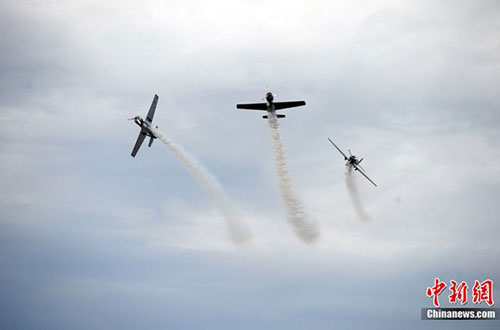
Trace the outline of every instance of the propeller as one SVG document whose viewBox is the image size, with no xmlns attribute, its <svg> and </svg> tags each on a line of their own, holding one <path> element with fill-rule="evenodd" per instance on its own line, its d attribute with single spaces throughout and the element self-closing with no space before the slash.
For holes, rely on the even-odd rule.
<svg viewBox="0 0 500 330">
<path fill-rule="evenodd" d="M 140 108 L 137 112 L 137 114 L 133 117 L 131 118 L 126 119 L 128 120 L 135 120 L 135 118 L 140 117 Z"/>
<path fill-rule="evenodd" d="M 265 86 L 266 94 L 270 92 L 272 93 L 274 97 L 279 97 L 279 93 L 275 93 L 275 92 L 270 90 L 269 85 L 267 85 Z M 265 97 L 260 100 L 265 101 L 266 101 L 266 98 Z"/>
</svg>

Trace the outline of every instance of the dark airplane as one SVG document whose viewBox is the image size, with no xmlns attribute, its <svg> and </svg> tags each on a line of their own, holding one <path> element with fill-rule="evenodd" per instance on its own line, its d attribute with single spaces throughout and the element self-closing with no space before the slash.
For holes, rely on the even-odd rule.
<svg viewBox="0 0 500 330">
<path fill-rule="evenodd" d="M 150 148 L 155 138 L 157 138 L 154 127 L 152 123 L 156 108 L 159 97 L 155 94 L 153 101 L 151 105 L 148 113 L 145 120 L 139 116 L 134 117 L 127 120 L 133 120 L 141 129 L 141 130 L 134 146 L 131 156 L 134 157 L 138 151 L 142 144 L 146 136 L 149 136 L 150 138 L 148 145 Z"/>
<path fill-rule="evenodd" d="M 274 102 L 274 97 L 272 93 L 268 92 L 265 97 L 266 103 L 239 104 L 237 104 L 237 108 L 239 109 L 260 110 L 267 111 L 268 115 L 264 115 L 262 118 L 267 119 L 269 115 L 274 115 L 278 118 L 285 118 L 285 114 L 275 114 L 276 110 L 279 110 L 287 108 L 302 106 L 306 105 L 306 101 L 300 101 L 278 102 Z"/>
<path fill-rule="evenodd" d="M 361 166 L 360 164 L 363 159 L 364 158 L 358 159 L 356 156 L 352 155 L 350 149 L 349 152 L 350 156 L 348 157 L 340 150 L 330 138 L 328 138 L 328 139 L 339 152 L 344 156 L 344 160 L 346 161 L 346 166 L 350 166 L 354 167 L 355 171 L 357 171 L 360 173 L 367 179 L 376 187 L 378 186 L 363 172 L 365 171 Z"/>
</svg>

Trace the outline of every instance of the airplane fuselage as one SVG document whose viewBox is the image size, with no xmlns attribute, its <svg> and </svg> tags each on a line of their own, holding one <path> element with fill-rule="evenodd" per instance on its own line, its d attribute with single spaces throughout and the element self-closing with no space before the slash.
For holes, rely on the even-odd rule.
<svg viewBox="0 0 500 330">
<path fill-rule="evenodd" d="M 349 152 L 349 158 L 329 137 L 328 139 L 333 146 L 341 153 L 344 158 L 345 162 L 346 161 L 345 165 L 349 168 L 349 171 L 353 169 L 354 167 L 354 170 L 359 172 L 360 173 L 375 186 L 377 186 L 364 172 L 365 170 L 361 167 L 360 163 L 362 162 L 363 158 L 359 159 L 358 160 L 356 156 L 352 155 L 350 149 Z"/>
<path fill-rule="evenodd" d="M 350 156 L 347 160 L 346 165 L 351 165 L 356 164 L 357 166 L 357 160 L 355 156 Z"/>
<path fill-rule="evenodd" d="M 155 95 L 145 120 L 139 116 L 134 117 L 128 119 L 134 121 L 141 129 L 135 143 L 134 147 L 130 156 L 134 157 L 140 148 L 145 138 L 148 137 L 150 138 L 148 145 L 148 148 L 152 146 L 154 139 L 161 137 L 160 133 L 156 130 L 157 126 L 155 128 L 152 124 L 159 96 L 156 93 Z"/>
<path fill-rule="evenodd" d="M 283 114 L 277 114 L 276 111 L 275 105 L 273 101 L 274 101 L 274 95 L 271 93 L 273 92 L 268 92 L 265 97 L 267 108 L 268 115 L 264 115 L 263 118 L 267 120 L 268 116 L 274 116 L 277 118 L 284 118 L 287 117 Z"/>
<path fill-rule="evenodd" d="M 260 110 L 267 111 L 268 114 L 263 116 L 264 119 L 274 118 L 284 118 L 287 117 L 283 114 L 276 114 L 276 111 L 289 108 L 297 107 L 306 105 L 305 101 L 298 101 L 278 102 L 274 102 L 274 96 L 271 92 L 267 92 L 265 96 L 265 103 L 257 103 L 241 104 L 237 104 L 237 108 L 239 109 Z"/>
<path fill-rule="evenodd" d="M 361 159 L 358 160 L 356 156 L 351 155 L 350 157 L 346 159 L 346 166 L 359 165 L 359 163 L 363 160 Z"/>
<path fill-rule="evenodd" d="M 275 110 L 274 104 L 273 103 L 274 97 L 272 93 L 271 92 L 267 92 L 265 97 L 267 105 L 267 111 L 270 112 L 274 112 Z"/>
<path fill-rule="evenodd" d="M 154 133 L 154 128 L 152 124 L 146 120 L 145 120 L 139 116 L 134 117 L 134 121 L 138 126 L 147 130 L 147 135 L 150 137 L 157 138 L 157 137 Z"/>
</svg>

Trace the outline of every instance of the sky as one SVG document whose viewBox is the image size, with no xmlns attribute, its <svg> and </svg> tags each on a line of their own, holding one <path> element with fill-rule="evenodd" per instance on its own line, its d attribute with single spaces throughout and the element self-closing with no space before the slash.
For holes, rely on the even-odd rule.
<svg viewBox="0 0 500 330">
<path fill-rule="evenodd" d="M 493 329 L 499 321 L 420 321 L 420 309 L 433 306 L 425 292 L 437 276 L 445 282 L 494 280 L 493 298 L 500 299 L 499 236 L 500 156 L 500 3 L 496 1 L 290 1 L 93 1 L 0 1 L 0 281 L 0 328 L 5 329 L 417 329 Z M 222 213 L 178 159 L 159 141 L 129 157 L 139 128 L 126 118 L 140 115 L 144 117 L 155 93 L 160 96 L 155 118 L 161 132 L 191 153 L 217 178 L 243 222 L 252 231 L 252 241 L 240 247 L 229 240 Z M 288 110 L 279 127 L 293 185 L 309 218 L 319 224 L 321 238 L 312 245 L 299 240 L 287 223 L 277 181 L 268 126 L 261 112 L 236 110 L 236 104 L 260 102 L 268 90 L 275 92 L 275 101 L 306 100 L 307 106 Z M 326 138 L 364 158 L 363 167 L 378 185 L 377 189 L 359 175 L 354 178 L 363 205 L 371 220 L 363 222 L 356 213 L 346 186 L 344 160 Z M 443 306 L 450 307 L 446 292 L 439 296 Z"/>
</svg>

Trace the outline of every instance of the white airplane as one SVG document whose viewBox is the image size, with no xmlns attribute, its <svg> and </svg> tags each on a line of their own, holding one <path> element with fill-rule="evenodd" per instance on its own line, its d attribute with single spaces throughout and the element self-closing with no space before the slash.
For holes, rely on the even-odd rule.
<svg viewBox="0 0 500 330">
<path fill-rule="evenodd" d="M 154 140 L 157 136 L 155 134 L 153 130 L 154 128 L 152 123 L 156 108 L 159 97 L 155 94 L 151 105 L 148 113 L 145 120 L 139 116 L 134 117 L 127 120 L 133 120 L 141 129 L 141 130 L 134 146 L 131 156 L 134 157 L 138 151 L 142 144 L 146 136 L 150 136 L 148 147 L 151 147 Z M 158 128 L 158 126 L 155 127 Z"/>
<path fill-rule="evenodd" d="M 360 164 L 363 159 L 363 158 L 359 159 L 355 156 L 351 154 L 351 151 L 349 150 L 350 157 L 347 157 L 335 144 L 329 137 L 328 139 L 339 152 L 344 156 L 344 160 L 346 160 L 346 166 L 351 166 L 355 168 L 355 171 L 357 171 L 360 173 L 376 187 L 378 186 L 363 172 L 365 171 L 361 166 Z"/>
<path fill-rule="evenodd" d="M 264 115 L 262 118 L 267 119 L 270 114 L 282 109 L 301 106 L 307 105 L 305 101 L 298 101 L 278 102 L 274 102 L 274 97 L 271 92 L 267 92 L 265 96 L 266 103 L 239 104 L 237 104 L 237 108 L 239 109 L 260 110 L 267 111 L 269 115 Z M 276 114 L 276 118 L 285 118 L 285 114 Z"/>
</svg>

